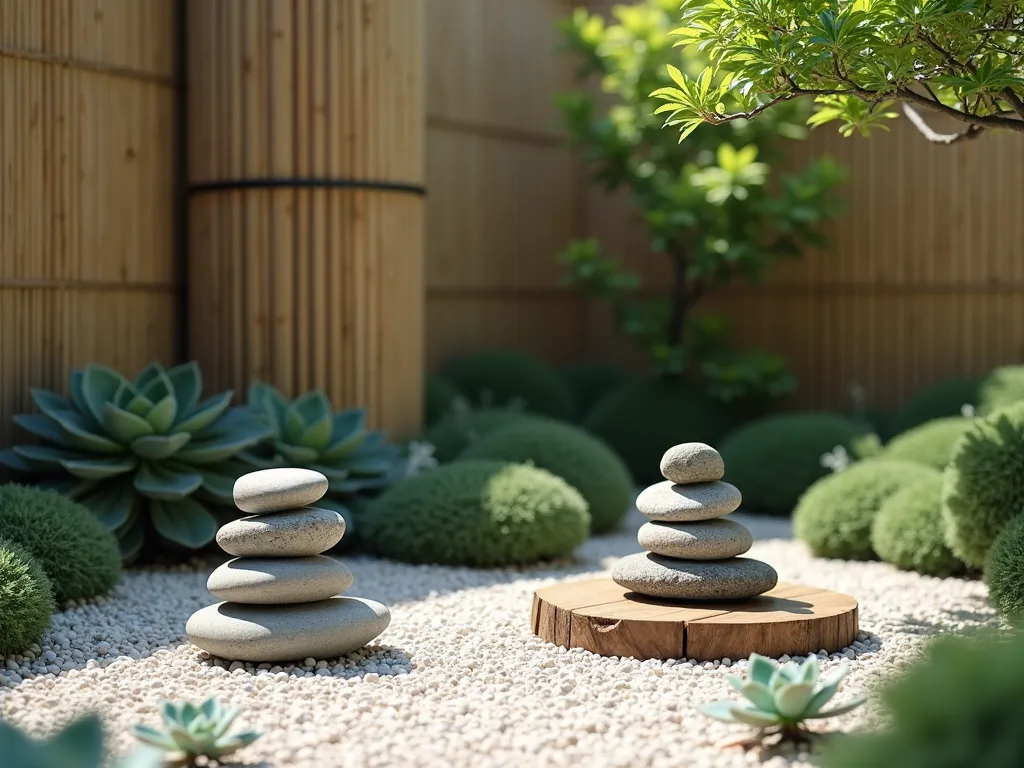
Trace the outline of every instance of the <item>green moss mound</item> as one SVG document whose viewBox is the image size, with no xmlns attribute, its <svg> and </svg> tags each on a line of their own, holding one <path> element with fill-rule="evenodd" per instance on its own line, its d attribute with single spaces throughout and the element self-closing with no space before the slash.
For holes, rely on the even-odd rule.
<svg viewBox="0 0 1024 768">
<path fill-rule="evenodd" d="M 832 472 L 822 462 L 822 456 L 841 445 L 851 458 L 858 459 L 876 454 L 881 448 L 879 440 L 866 425 L 845 417 L 828 413 L 797 413 L 768 416 L 743 426 L 725 438 L 720 450 L 726 469 L 725 479 L 742 490 L 744 511 L 780 515 L 791 514 L 800 497 L 813 483 Z"/>
<path fill-rule="evenodd" d="M 966 377 L 941 381 L 915 394 L 905 405 L 896 418 L 896 427 L 899 434 L 917 426 L 937 419 L 957 416 L 961 416 L 963 405 L 971 405 L 977 409 L 983 377 Z"/>
<path fill-rule="evenodd" d="M 970 567 L 983 568 L 989 547 L 1009 521 L 1024 511 L 1024 404 L 1018 404 L 996 412 L 978 421 L 957 443 L 946 471 L 943 495 L 943 510 L 946 540 L 955 555 Z"/>
<path fill-rule="evenodd" d="M 25 548 L 13 542 L 0 538 L 0 657 L 23 652 L 40 639 L 49 626 L 52 615 L 56 609 L 51 583 L 40 565 Z"/>
<path fill-rule="evenodd" d="M 899 568 L 939 577 L 946 577 L 962 573 L 965 569 L 964 564 L 956 558 L 945 543 L 941 506 L 943 480 L 940 473 L 911 483 L 892 494 L 880 507 L 871 528 L 871 545 L 881 559 Z"/>
<path fill-rule="evenodd" d="M 1020 628 L 1024 614 L 1024 514 L 1009 523 L 996 538 L 988 552 L 984 569 L 984 576 L 990 599 L 1002 617 Z"/>
<path fill-rule="evenodd" d="M 614 390 L 599 401 L 584 421 L 584 427 L 610 445 L 621 457 L 638 483 L 649 484 L 660 481 L 660 461 L 665 451 L 676 444 L 694 441 L 714 445 L 737 424 L 726 406 L 674 379 L 655 377 L 630 382 Z"/>
<path fill-rule="evenodd" d="M 28 550 L 41 566 L 49 578 L 58 602 L 74 599 L 98 597 L 107 593 L 116 585 L 120 574 L 122 558 L 116 539 L 85 507 L 54 491 L 12 484 L 0 487 L 0 535 Z"/>
<path fill-rule="evenodd" d="M 609 364 L 589 363 L 566 366 L 560 369 L 559 373 L 573 394 L 578 414 L 581 419 L 586 417 L 599 400 L 613 390 L 627 383 L 632 377 L 623 369 Z"/>
<path fill-rule="evenodd" d="M 514 351 L 487 351 L 473 354 L 455 359 L 442 368 L 441 374 L 457 388 L 471 403 L 488 407 L 511 405 L 520 405 L 525 411 L 571 421 L 577 414 L 571 391 L 559 375 L 546 363 L 529 355 Z"/>
<path fill-rule="evenodd" d="M 615 529 L 631 507 L 634 485 L 628 469 L 619 457 L 603 441 L 572 425 L 551 420 L 514 424 L 494 431 L 473 444 L 460 456 L 460 460 L 491 460 L 515 463 L 530 463 L 562 478 L 581 493 L 589 507 L 592 533 L 605 533 Z"/>
<path fill-rule="evenodd" d="M 428 374 L 425 379 L 424 396 L 424 424 L 429 427 L 451 413 L 457 401 L 461 396 L 458 390 L 450 381 L 437 374 Z"/>
<path fill-rule="evenodd" d="M 821 762 L 823 768 L 1017 768 L 1024 765 L 1024 736 L 1020 724 L 1024 716 L 1024 633 L 1009 636 L 961 638 L 943 637 L 931 644 L 924 659 L 882 691 L 883 714 L 890 726 L 881 731 L 830 739 Z"/>
<path fill-rule="evenodd" d="M 876 515 L 885 501 L 902 488 L 923 479 L 940 475 L 935 469 L 910 462 L 878 459 L 873 459 L 857 463 L 844 470 L 821 479 L 809 488 L 799 501 L 793 516 L 794 535 L 807 544 L 815 556 L 852 560 L 874 559 L 875 554 L 871 541 L 871 529 Z"/>
<path fill-rule="evenodd" d="M 591 522 L 584 497 L 564 480 L 540 468 L 494 461 L 463 461 L 435 469 L 397 484 L 373 502 L 366 516 L 367 534 L 377 555 L 405 562 L 481 567 L 523 565 L 570 555 L 587 537 Z"/>
<path fill-rule="evenodd" d="M 886 446 L 882 455 L 887 458 L 912 461 L 942 470 L 949 464 L 955 446 L 964 433 L 973 427 L 974 419 L 959 417 L 948 417 L 927 422 L 894 437 Z"/>
<path fill-rule="evenodd" d="M 540 418 L 526 415 L 519 411 L 508 409 L 484 409 L 478 411 L 456 412 L 444 418 L 424 433 L 423 440 L 435 446 L 435 457 L 441 464 L 453 461 L 473 443 L 495 430 L 528 420 Z"/>
</svg>

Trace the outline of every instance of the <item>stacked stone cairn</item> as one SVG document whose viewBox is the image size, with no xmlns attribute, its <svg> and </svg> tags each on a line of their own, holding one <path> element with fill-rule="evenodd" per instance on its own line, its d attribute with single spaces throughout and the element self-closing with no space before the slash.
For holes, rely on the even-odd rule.
<svg viewBox="0 0 1024 768">
<path fill-rule="evenodd" d="M 232 489 L 236 507 L 250 515 L 226 524 L 217 532 L 217 544 L 235 558 L 215 569 L 206 585 L 214 596 L 224 601 L 197 611 L 188 621 L 185 629 L 191 643 L 215 656 L 233 660 L 260 662 L 334 658 L 363 647 L 385 630 L 391 621 L 388 608 L 378 602 L 342 595 L 353 583 L 353 574 L 343 563 L 323 553 L 335 546 L 345 534 L 345 519 L 335 511 L 312 507 L 329 490 L 326 476 L 311 470 L 282 468 L 254 472 L 241 477 Z"/>
<path fill-rule="evenodd" d="M 721 480 L 726 470 L 722 458 L 714 448 L 702 443 L 685 443 L 669 449 L 661 461 L 661 471 L 666 480 L 646 488 L 637 498 L 636 507 L 650 520 L 638 530 L 638 543 L 648 551 L 623 558 L 615 566 L 612 576 L 616 583 L 634 592 L 653 597 L 686 600 L 731 600 L 751 598 L 773 589 L 777 585 L 778 575 L 771 566 L 758 560 L 740 557 L 753 545 L 753 536 L 745 526 L 724 517 L 739 508 L 742 493 L 734 486 Z"/>
</svg>

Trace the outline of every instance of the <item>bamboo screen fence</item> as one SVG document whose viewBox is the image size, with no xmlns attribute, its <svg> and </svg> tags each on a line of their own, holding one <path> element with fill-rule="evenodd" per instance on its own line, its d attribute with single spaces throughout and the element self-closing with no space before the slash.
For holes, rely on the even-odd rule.
<svg viewBox="0 0 1024 768">
<path fill-rule="evenodd" d="M 10 415 L 30 409 L 29 388 L 34 386 L 65 390 L 69 370 L 92 360 L 133 374 L 150 360 L 173 362 L 175 351 L 176 272 L 173 245 L 173 111 L 174 107 L 173 0 L 0 0 L 0 444 L 7 445 L 13 436 Z"/>
<path fill-rule="evenodd" d="M 421 418 L 423 361 L 423 110 L 423 0 L 190 0 L 188 95 L 190 211 L 190 348 L 211 382 L 243 392 L 253 377 L 275 384 L 291 397 L 315 387 L 325 389 L 336 408 L 366 406 L 372 423 L 398 435 L 416 433 Z"/>
</svg>

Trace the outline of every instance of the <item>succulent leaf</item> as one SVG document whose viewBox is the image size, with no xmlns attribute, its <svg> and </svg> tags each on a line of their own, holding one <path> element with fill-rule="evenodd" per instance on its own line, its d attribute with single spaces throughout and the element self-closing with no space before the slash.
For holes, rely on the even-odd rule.
<svg viewBox="0 0 1024 768">
<path fill-rule="evenodd" d="M 214 517 L 202 506 L 190 498 L 184 498 L 177 501 L 152 501 L 150 511 L 151 519 L 155 528 L 164 538 L 191 549 L 198 549 L 213 540 L 218 526 Z"/>
<path fill-rule="evenodd" d="M 125 387 L 123 398 L 120 394 L 113 399 L 113 404 L 137 416 L 144 418 L 153 409 L 154 404 L 150 399 L 143 395 L 139 394 L 134 394 L 134 390 L 130 387 Z"/>
<path fill-rule="evenodd" d="M 90 431 L 86 421 L 80 414 L 70 411 L 56 412 L 51 416 L 64 434 L 64 441 L 77 448 L 102 453 L 121 453 L 125 449 L 122 445 L 115 441 Z"/>
<path fill-rule="evenodd" d="M 299 445 L 278 442 L 275 445 L 281 455 L 291 464 L 305 467 L 317 461 L 319 454 L 315 449 Z"/>
<path fill-rule="evenodd" d="M 69 401 L 49 391 L 37 388 L 30 388 L 30 395 L 37 408 L 46 415 L 55 418 L 54 413 L 69 412 L 74 412 L 74 407 Z"/>
<path fill-rule="evenodd" d="M 76 499 L 88 508 L 108 530 L 117 530 L 127 523 L 135 505 L 136 495 L 133 488 L 129 482 L 125 481 L 120 484 L 112 483 L 105 483 L 80 496 Z"/>
<path fill-rule="evenodd" d="M 155 373 L 143 384 L 136 380 L 135 386 L 137 390 L 151 401 L 155 403 L 169 396 L 173 397 L 174 390 L 171 382 L 165 371 L 162 367 L 154 366 Z"/>
<path fill-rule="evenodd" d="M 767 712 L 773 712 L 776 710 L 775 699 L 767 686 L 750 680 L 742 685 L 740 692 L 756 707 Z"/>
<path fill-rule="evenodd" d="M 60 462 L 64 469 L 70 474 L 81 479 L 100 480 L 111 478 L 130 472 L 137 466 L 138 462 L 136 458 L 130 455 L 119 456 L 106 456 L 86 458 L 65 459 Z"/>
<path fill-rule="evenodd" d="M 32 466 L 22 459 L 11 449 L 5 449 L 0 452 L 0 463 L 12 470 L 24 474 L 29 474 L 34 471 Z"/>
<path fill-rule="evenodd" d="M 250 470 L 244 466 L 236 472 L 227 471 L 227 467 L 219 466 L 219 472 L 203 467 L 197 468 L 202 478 L 202 489 L 208 493 L 220 503 L 230 506 L 233 502 L 233 489 L 236 479 Z"/>
<path fill-rule="evenodd" d="M 216 700 L 209 699 L 198 706 L 187 703 L 178 707 L 165 703 L 163 713 L 165 732 L 142 726 L 134 728 L 133 732 L 140 740 L 160 746 L 168 752 L 179 753 L 191 762 L 202 755 L 209 760 L 217 760 L 255 741 L 261 734 L 253 731 L 231 734 L 227 733 L 237 714 L 237 710 L 224 710 Z"/>
<path fill-rule="evenodd" d="M 733 714 L 733 709 L 736 705 L 732 702 L 728 701 L 719 701 L 699 706 L 701 712 L 715 719 L 726 722 L 733 723 L 737 722 Z"/>
<path fill-rule="evenodd" d="M 26 462 L 33 468 L 41 471 L 54 466 L 61 466 L 63 461 L 83 458 L 84 454 L 77 451 L 43 445 L 30 445 L 15 446 L 12 451 L 21 459 Z"/>
<path fill-rule="evenodd" d="M 809 719 L 823 719 L 838 716 L 849 712 L 863 704 L 866 700 L 866 696 L 858 696 L 846 703 L 826 711 L 821 711 L 811 715 L 804 716 Z"/>
<path fill-rule="evenodd" d="M 305 423 L 300 412 L 295 403 L 293 403 L 287 409 L 283 422 L 283 436 L 286 441 L 297 445 L 305 428 Z"/>
<path fill-rule="evenodd" d="M 104 424 L 105 408 L 108 403 L 112 401 L 117 392 L 126 381 L 121 375 L 109 368 L 100 365 L 90 364 L 85 369 L 82 379 L 82 395 L 89 413 L 97 424 Z"/>
<path fill-rule="evenodd" d="M 108 402 L 103 408 L 104 427 L 117 441 L 123 445 L 127 446 L 140 437 L 153 434 L 155 429 L 145 418 L 120 408 L 113 404 Z"/>
<path fill-rule="evenodd" d="M 59 445 L 63 444 L 65 440 L 64 436 L 53 420 L 44 415 L 36 414 L 20 414 L 12 417 L 12 421 L 20 428 L 33 435 L 49 442 Z"/>
<path fill-rule="evenodd" d="M 184 431 L 169 435 L 149 435 L 138 438 L 131 443 L 131 450 L 143 459 L 155 461 L 169 458 L 174 455 L 191 440 L 191 434 Z"/>
<path fill-rule="evenodd" d="M 169 734 L 158 730 L 152 727 L 144 725 L 134 725 L 131 730 L 132 734 L 139 740 L 143 742 L 163 749 L 169 751 L 173 751 L 177 750 L 177 746 Z"/>
<path fill-rule="evenodd" d="M 168 432 L 173 424 L 176 417 L 178 405 L 173 393 L 158 401 L 146 415 L 146 419 L 157 433 L 164 433 Z"/>
<path fill-rule="evenodd" d="M 203 476 L 189 468 L 181 468 L 185 471 L 178 471 L 165 464 L 143 463 L 134 476 L 133 481 L 135 490 L 150 499 L 162 501 L 175 501 L 183 499 L 197 490 L 203 483 Z"/>
<path fill-rule="evenodd" d="M 233 395 L 229 390 L 207 399 L 195 406 L 193 413 L 179 413 L 179 417 L 183 417 L 175 427 L 176 431 L 187 432 L 194 434 L 199 432 L 214 423 L 223 415 L 230 405 Z"/>
<path fill-rule="evenodd" d="M 761 728 L 765 728 L 777 725 L 781 722 L 780 717 L 772 712 L 765 712 L 758 709 L 745 707 L 733 703 L 731 711 L 735 720 L 739 722 Z"/>
<path fill-rule="evenodd" d="M 783 717 L 790 720 L 799 719 L 805 711 L 814 691 L 814 685 L 810 683 L 795 683 L 784 686 L 775 692 L 774 697 L 775 704 L 774 709 Z"/>
<path fill-rule="evenodd" d="M 191 361 L 170 369 L 167 374 L 173 388 L 179 417 L 191 414 L 198 404 L 202 391 L 202 376 L 201 371 L 196 361 Z"/>
<path fill-rule="evenodd" d="M 231 431 L 217 437 L 203 440 L 195 440 L 176 454 L 176 458 L 184 462 L 199 465 L 208 465 L 226 461 L 245 449 L 259 442 L 268 435 L 268 428 L 256 421 L 249 421 L 238 426 Z"/>
<path fill-rule="evenodd" d="M 801 673 L 799 677 L 799 682 L 814 684 L 818 682 L 820 671 L 817 658 L 811 655 L 803 664 L 800 668 Z"/>
<path fill-rule="evenodd" d="M 155 362 L 151 362 L 144 367 L 137 375 L 133 383 L 134 389 L 140 393 L 144 391 L 147 386 L 155 379 L 156 379 L 163 370 L 162 366 Z"/>
</svg>

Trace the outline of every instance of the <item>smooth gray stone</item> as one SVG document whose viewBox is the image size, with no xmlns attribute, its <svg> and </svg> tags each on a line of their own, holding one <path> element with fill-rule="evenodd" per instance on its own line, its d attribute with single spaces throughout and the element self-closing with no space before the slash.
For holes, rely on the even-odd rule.
<svg viewBox="0 0 1024 768">
<path fill-rule="evenodd" d="M 239 557 L 305 557 L 317 555 L 330 549 L 343 538 L 346 528 L 344 517 L 336 511 L 311 507 L 305 509 L 245 517 L 229 522 L 217 532 L 216 539 L 219 546 L 227 553 Z"/>
<path fill-rule="evenodd" d="M 650 519 L 665 522 L 690 522 L 717 518 L 733 512 L 740 506 L 742 496 L 738 488 L 728 483 L 720 481 L 688 485 L 679 485 L 666 480 L 648 487 L 638 495 L 636 502 L 637 509 Z"/>
<path fill-rule="evenodd" d="M 684 523 L 648 522 L 639 529 L 637 538 L 641 547 L 656 554 L 668 557 L 695 560 L 719 560 L 735 557 L 748 551 L 753 543 L 753 536 L 745 526 L 728 519 L 716 519 L 696 522 Z"/>
<path fill-rule="evenodd" d="M 224 659 L 257 662 L 286 661 L 311 657 L 318 660 L 335 658 L 363 647 L 381 634 L 390 624 L 390 613 L 387 607 L 375 601 L 353 597 L 333 597 L 323 601 L 298 605 L 262 606 L 225 602 L 203 608 L 192 615 L 186 625 L 186 633 L 193 644 L 213 655 Z"/>
<path fill-rule="evenodd" d="M 236 558 L 218 567 L 209 577 L 206 588 L 220 600 L 251 604 L 284 604 L 321 601 L 344 592 L 353 584 L 353 574 L 343 563 L 329 556 L 318 555 L 313 557 L 293 558 Z"/>
<path fill-rule="evenodd" d="M 716 561 L 697 561 L 673 559 L 650 553 L 638 553 L 618 560 L 612 572 L 612 578 L 619 585 L 638 593 L 655 597 L 694 600 L 722 600 L 751 598 L 773 589 L 778 581 L 777 573 L 769 564 L 749 558 L 734 558 Z"/>
<path fill-rule="evenodd" d="M 292 510 L 312 505 L 327 493 L 329 483 L 324 475 L 315 471 L 297 468 L 274 468 L 250 473 L 238 478 L 233 487 L 233 497 L 235 504 L 240 510 L 252 514 L 261 514 L 273 512 Z"/>
<path fill-rule="evenodd" d="M 697 442 L 691 442 L 674 446 L 666 451 L 661 461 L 660 467 L 662 475 L 673 483 L 686 484 L 713 482 L 723 478 L 725 470 L 724 462 L 719 452 L 709 445 Z"/>
</svg>

